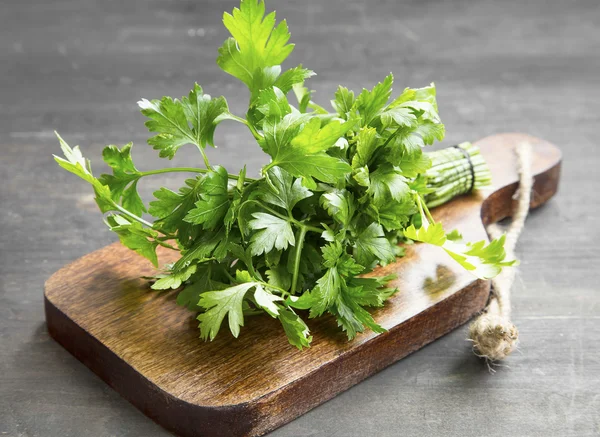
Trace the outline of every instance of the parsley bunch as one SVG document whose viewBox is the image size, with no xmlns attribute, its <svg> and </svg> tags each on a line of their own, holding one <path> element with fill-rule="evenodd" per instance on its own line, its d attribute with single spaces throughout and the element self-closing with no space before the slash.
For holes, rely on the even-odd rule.
<svg viewBox="0 0 600 437">
<path fill-rule="evenodd" d="M 131 143 L 120 148 L 110 145 L 103 150 L 103 158 L 113 172 L 96 177 L 77 146 L 72 149 L 59 137 L 65 158 L 55 157 L 59 165 L 90 183 L 109 228 L 117 234 L 123 244 L 158 265 L 157 246 L 179 251 L 182 256 L 162 273 L 152 287 L 157 290 L 180 289 L 176 302 L 199 314 L 201 338 L 214 340 L 226 316 L 231 333 L 237 338 L 245 316 L 264 313 L 279 320 L 291 344 L 299 348 L 308 347 L 312 339 L 303 318 L 331 313 L 350 340 L 367 327 L 378 333 L 384 331 L 365 308 L 381 306 L 396 290 L 385 286 L 390 277 L 360 277 L 377 266 L 391 263 L 404 252 L 399 243 L 409 239 L 438 245 L 477 277 L 490 278 L 515 261 L 505 261 L 502 239 L 489 243 L 464 244 L 456 232 L 449 234 L 430 215 L 423 197 L 431 193 L 425 174 L 433 162 L 421 149 L 444 137 L 444 127 L 439 118 L 434 86 L 410 89 L 391 100 L 393 76 L 357 94 L 341 86 L 336 91 L 329 110 L 315 103 L 303 82 L 315 73 L 300 66 L 283 71 L 281 65 L 293 49 L 285 20 L 276 25 L 275 12 L 266 15 L 263 1 L 242 0 L 240 7 L 224 15 L 224 23 L 231 35 L 220 48 L 216 64 L 248 86 L 251 99 L 244 119 L 231 113 L 224 97 L 211 98 L 197 83 L 188 95 L 180 99 L 140 100 L 139 105 L 149 131 L 155 134 L 147 141 L 162 157 L 172 159 L 183 145 L 196 145 L 204 163 L 202 168 L 169 168 L 140 172 L 131 159 Z M 205 149 L 212 144 L 216 126 L 225 121 L 242 122 L 270 160 L 258 178 L 247 177 L 245 168 L 236 174 L 210 163 Z M 175 171 L 193 174 L 176 193 L 164 187 L 155 192 L 147 208 L 136 190 L 140 179 L 156 174 Z M 142 217 L 146 212 L 155 219 L 151 224 Z M 294 92 L 296 105 L 287 99 Z"/>
</svg>

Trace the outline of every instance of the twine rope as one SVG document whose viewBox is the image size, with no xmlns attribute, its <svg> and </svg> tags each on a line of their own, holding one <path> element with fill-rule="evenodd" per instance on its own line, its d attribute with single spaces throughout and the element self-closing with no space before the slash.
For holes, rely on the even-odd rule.
<svg viewBox="0 0 600 437">
<path fill-rule="evenodd" d="M 487 363 L 504 359 L 516 348 L 518 341 L 518 331 L 515 325 L 510 321 L 511 305 L 511 288 L 515 278 L 515 268 L 505 268 L 497 277 L 492 280 L 492 293 L 488 305 L 484 311 L 469 327 L 469 338 L 473 343 L 473 350 L 476 355 L 486 359 Z M 514 258 L 514 249 L 524 226 L 529 209 L 533 184 L 532 167 L 532 149 L 530 143 L 520 143 L 515 149 L 517 157 L 519 170 L 519 186 L 516 196 L 518 202 L 517 207 L 511 223 L 506 233 L 505 248 L 508 258 Z M 502 233 L 501 227 L 496 224 L 492 224 L 487 227 L 488 234 L 494 239 L 500 237 Z"/>
</svg>

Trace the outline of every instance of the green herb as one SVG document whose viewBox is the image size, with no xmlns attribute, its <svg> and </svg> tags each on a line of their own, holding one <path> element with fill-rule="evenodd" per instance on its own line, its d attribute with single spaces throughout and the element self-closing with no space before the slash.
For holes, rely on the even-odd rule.
<svg viewBox="0 0 600 437">
<path fill-rule="evenodd" d="M 314 102 L 303 82 L 315 73 L 300 66 L 283 71 L 281 65 L 293 49 L 285 20 L 276 25 L 275 13 L 266 14 L 263 1 L 242 0 L 240 7 L 223 17 L 231 36 L 219 50 L 218 66 L 247 85 L 250 97 L 246 117 L 233 116 L 224 97 L 211 98 L 197 83 L 188 95 L 179 99 L 142 100 L 138 102 L 152 136 L 147 142 L 164 158 L 174 159 L 180 147 L 196 145 L 203 163 L 202 168 L 188 167 L 139 171 L 131 159 L 132 145 L 106 147 L 102 156 L 113 172 L 96 178 L 77 146 L 72 149 L 59 137 L 65 158 L 55 157 L 59 165 L 90 183 L 110 229 L 117 233 L 122 243 L 158 266 L 156 250 L 160 245 L 180 252 L 181 257 L 156 279 L 154 290 L 180 289 L 176 302 L 199 314 L 201 338 L 213 340 L 226 319 L 232 334 L 237 337 L 246 317 L 262 313 L 279 320 L 291 344 L 301 349 L 310 345 L 311 337 L 303 318 L 332 314 L 350 339 L 366 329 L 383 332 L 366 308 L 380 306 L 397 290 L 385 286 L 391 278 L 363 278 L 359 276 L 404 254 L 400 243 L 409 239 L 438 245 L 477 277 L 490 278 L 515 261 L 506 261 L 501 239 L 490 243 L 463 243 L 456 231 L 447 235 L 441 224 L 433 222 L 424 199 L 439 204 L 464 189 L 464 173 L 452 173 L 454 156 L 424 154 L 421 148 L 443 138 L 445 132 L 438 115 L 435 86 L 407 90 L 391 100 L 393 76 L 357 94 L 340 86 L 333 96 L 331 112 Z M 215 127 L 224 121 L 244 123 L 260 148 L 272 158 L 257 178 L 247 177 L 245 168 L 237 174 L 209 162 L 207 146 L 212 146 Z M 176 193 L 164 187 L 154 193 L 155 199 L 146 206 L 136 190 L 141 178 L 168 172 L 188 172 L 192 175 Z M 475 174 L 486 182 L 480 162 Z M 151 223 L 142 217 L 146 212 L 155 219 Z M 287 100 L 292 91 L 298 103 Z"/>
</svg>

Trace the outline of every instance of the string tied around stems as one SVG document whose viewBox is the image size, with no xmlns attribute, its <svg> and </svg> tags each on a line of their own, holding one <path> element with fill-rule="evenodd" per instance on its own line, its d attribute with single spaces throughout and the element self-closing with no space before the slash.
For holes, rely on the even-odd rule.
<svg viewBox="0 0 600 437">
<path fill-rule="evenodd" d="M 427 154 L 432 164 L 425 174 L 427 186 L 431 191 L 423 197 L 429 209 L 446 203 L 460 195 L 467 194 L 491 185 L 491 173 L 487 164 L 481 154 L 478 146 L 467 142 L 436 151 Z"/>
<path fill-rule="evenodd" d="M 486 359 L 487 363 L 504 359 L 516 349 L 519 338 L 518 328 L 510 321 L 511 305 L 511 288 L 515 278 L 515 268 L 505 268 L 497 277 L 492 280 L 492 292 L 488 305 L 469 327 L 469 338 L 473 343 L 473 351 L 478 356 Z M 506 233 L 505 248 L 508 258 L 514 258 L 514 249 L 523 228 L 529 210 L 533 180 L 531 164 L 531 146 L 528 142 L 516 145 L 515 152 L 517 156 L 519 171 L 519 186 L 516 196 L 518 201 L 516 210 L 511 223 Z M 486 228 L 491 238 L 498 238 L 502 233 L 501 227 L 495 223 Z"/>
</svg>

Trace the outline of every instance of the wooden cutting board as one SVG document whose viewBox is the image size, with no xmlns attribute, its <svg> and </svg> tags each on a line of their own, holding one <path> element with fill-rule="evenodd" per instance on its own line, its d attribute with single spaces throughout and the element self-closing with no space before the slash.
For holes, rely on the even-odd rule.
<svg viewBox="0 0 600 437">
<path fill-rule="evenodd" d="M 45 312 L 50 335 L 124 397 L 157 423 L 181 436 L 259 436 L 286 423 L 464 323 L 484 308 L 489 294 L 489 281 L 478 280 L 459 266 L 439 248 L 420 244 L 409 246 L 405 256 L 396 263 L 376 270 L 375 275 L 395 273 L 398 277 L 391 285 L 401 289 L 384 307 L 373 312 L 374 319 L 389 331 L 383 334 L 365 332 L 349 343 L 331 317 L 307 321 L 314 339 L 310 348 L 300 351 L 289 345 L 278 321 L 266 316 L 249 317 L 238 340 L 224 331 L 211 343 L 201 342 L 194 314 L 175 304 L 176 292 L 156 293 L 140 276 L 153 274 L 153 268 L 146 260 L 117 243 L 85 256 L 56 272 L 45 284 Z M 433 211 L 434 218 L 443 222 L 446 229 L 458 229 L 471 242 L 487 238 L 484 226 L 511 215 L 515 203 L 513 196 L 517 188 L 517 169 L 513 147 L 524 140 L 532 143 L 535 181 L 531 205 L 535 208 L 545 202 L 557 192 L 561 158 L 560 150 L 547 142 L 524 134 L 503 134 L 488 137 L 477 142 L 492 171 L 494 188 L 485 193 L 463 196 Z M 165 250 L 159 253 L 162 262 L 173 261 L 174 254 Z"/>
</svg>

